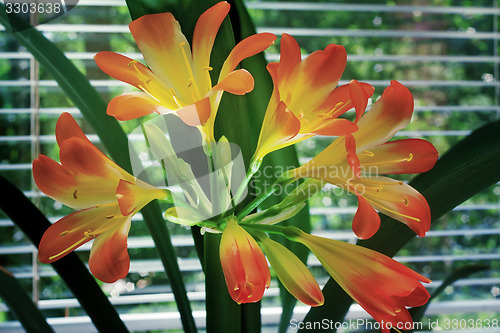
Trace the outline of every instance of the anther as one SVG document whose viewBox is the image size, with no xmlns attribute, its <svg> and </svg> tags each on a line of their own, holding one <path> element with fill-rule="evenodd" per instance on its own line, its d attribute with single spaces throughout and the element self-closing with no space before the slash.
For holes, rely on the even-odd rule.
<svg viewBox="0 0 500 333">
<path fill-rule="evenodd" d="M 381 190 L 382 192 L 383 187 L 382 184 L 379 184 L 376 191 L 378 194 Z"/>
<path fill-rule="evenodd" d="M 176 94 L 174 89 L 173 88 L 169 88 L 169 91 L 173 97 L 176 97 Z"/>
<path fill-rule="evenodd" d="M 84 236 L 87 238 L 91 238 L 95 236 L 92 234 L 92 230 L 90 229 L 88 229 L 88 230 L 84 232 Z"/>
<path fill-rule="evenodd" d="M 403 201 L 404 199 L 404 204 L 405 206 L 409 206 L 409 200 L 407 196 L 404 196 Z"/>
<path fill-rule="evenodd" d="M 186 43 L 187 42 L 181 42 L 177 45 L 179 45 L 179 47 L 184 47 Z"/>
<path fill-rule="evenodd" d="M 209 66 L 206 66 L 202 68 L 203 70 L 212 71 L 213 69 L 213 68 Z"/>
<path fill-rule="evenodd" d="M 374 156 L 374 153 L 370 151 L 364 150 L 363 153 L 371 157 Z"/>
<path fill-rule="evenodd" d="M 115 215 L 114 214 L 106 216 L 106 219 L 111 219 L 115 217 Z"/>
<path fill-rule="evenodd" d="M 77 199 L 77 190 L 75 190 L 72 195 L 73 195 L 73 198 L 76 199 Z"/>
<path fill-rule="evenodd" d="M 133 60 L 128 63 L 128 67 L 134 66 L 138 61 L 137 60 Z"/>
<path fill-rule="evenodd" d="M 406 159 L 409 163 L 413 158 L 413 154 L 411 153 L 409 153 L 409 157 Z"/>
<path fill-rule="evenodd" d="M 69 231 L 64 231 L 60 233 L 60 236 L 65 236 L 70 233 L 69 232 Z"/>
</svg>

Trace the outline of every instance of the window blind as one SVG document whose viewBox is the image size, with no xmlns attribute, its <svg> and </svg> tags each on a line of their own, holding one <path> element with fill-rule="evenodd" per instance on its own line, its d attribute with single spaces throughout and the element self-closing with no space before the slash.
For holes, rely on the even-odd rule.
<svg viewBox="0 0 500 333">
<path fill-rule="evenodd" d="M 460 1 L 449 0 L 409 1 L 358 0 L 354 3 L 337 1 L 246 1 L 259 32 L 288 33 L 297 38 L 304 56 L 331 43 L 344 45 L 348 53 L 348 64 L 343 77 L 344 83 L 353 78 L 373 84 L 376 88 L 373 102 L 393 78 L 409 87 L 415 98 L 415 113 L 411 124 L 398 133 L 398 138 L 417 137 L 431 141 L 441 154 L 473 130 L 500 117 L 499 57 L 498 52 L 498 17 L 500 10 L 496 0 Z M 498 184 L 487 189 L 442 218 L 423 239 L 416 238 L 397 254 L 396 259 L 434 280 L 428 287 L 433 289 L 455 269 L 470 263 L 490 264 L 490 271 L 456 283 L 431 304 L 427 314 L 432 318 L 498 318 L 500 313 L 500 188 Z M 63 112 L 69 112 L 76 117 L 91 140 L 98 145 L 98 138 L 51 77 L 16 40 L 0 27 L 0 173 L 19 187 L 53 222 L 72 211 L 40 193 L 34 185 L 31 174 L 31 161 L 41 153 L 58 160 L 54 129 L 56 119 Z M 127 26 L 130 19 L 124 0 L 80 0 L 78 6 L 62 17 L 37 27 L 51 40 L 83 71 L 106 100 L 131 88 L 102 74 L 93 61 L 94 53 L 103 50 L 112 50 L 136 59 L 141 59 Z M 132 262 L 130 273 L 125 280 L 101 285 L 131 331 L 181 329 L 181 324 L 169 285 L 151 239 L 139 214 L 134 217 L 129 243 Z M 3 213 L 0 217 L 0 264 L 13 273 L 30 293 L 58 332 L 89 332 L 96 329 L 49 265 L 38 264 L 35 249 Z M 310 210 L 315 234 L 352 242 L 356 239 L 350 229 L 356 201 L 351 195 L 338 196 L 330 189 L 312 198 Z M 169 225 L 198 326 L 204 327 L 204 287 L 203 276 L 189 232 L 178 226 Z M 275 280 L 265 295 L 262 310 L 264 327 L 275 332 L 279 319 L 279 293 Z M 303 164 L 329 144 L 330 138 L 320 137 L 302 142 L 296 147 Z M 0 302 L 0 332 L 23 332 L 4 304 Z M 322 285 L 329 278 L 314 257 L 307 262 Z M 367 314 L 357 305 L 352 305 L 347 318 L 368 318 Z M 274 45 L 265 55 L 270 62 L 279 60 L 279 47 Z M 299 320 L 307 313 L 308 307 L 298 304 L 293 318 Z M 91 246 L 85 245 L 77 251 L 86 259 Z"/>
</svg>

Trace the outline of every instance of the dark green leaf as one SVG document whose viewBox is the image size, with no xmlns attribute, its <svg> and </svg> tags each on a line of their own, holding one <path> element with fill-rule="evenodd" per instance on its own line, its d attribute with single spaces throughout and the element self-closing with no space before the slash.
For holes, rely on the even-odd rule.
<svg viewBox="0 0 500 333">
<path fill-rule="evenodd" d="M 0 266 L 0 296 L 10 309 L 16 316 L 25 330 L 26 332 L 43 333 L 54 332 L 45 319 L 45 318 L 23 289 L 17 280 L 7 271 Z"/>
<path fill-rule="evenodd" d="M 466 278 L 471 275 L 488 269 L 491 267 L 484 265 L 467 265 L 457 269 L 453 272 L 444 280 L 440 286 L 433 291 L 429 300 L 425 305 L 418 307 L 412 308 L 409 310 L 415 323 L 421 320 L 431 301 L 445 290 L 448 286 L 452 284 L 458 280 Z"/>
</svg>

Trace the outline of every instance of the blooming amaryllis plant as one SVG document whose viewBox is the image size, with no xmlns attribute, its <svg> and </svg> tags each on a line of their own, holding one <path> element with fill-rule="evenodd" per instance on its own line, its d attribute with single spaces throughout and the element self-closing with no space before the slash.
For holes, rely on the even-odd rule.
<svg viewBox="0 0 500 333">
<path fill-rule="evenodd" d="M 413 112 L 413 97 L 408 89 L 394 80 L 365 114 L 374 86 L 351 79 L 348 84 L 338 86 L 346 65 L 347 55 L 343 46 L 331 44 L 302 59 L 299 45 L 291 35 L 283 34 L 280 41 L 280 61 L 266 66 L 274 85 L 261 128 L 258 143 L 246 171 L 237 147 L 213 131 L 223 92 L 244 96 L 255 88 L 252 73 L 235 67 L 243 60 L 263 51 L 275 42 L 276 37 L 268 33 L 255 34 L 239 42 L 226 58 L 219 73 L 213 76 L 210 57 L 217 33 L 230 8 L 228 3 L 220 2 L 203 13 L 197 21 L 191 47 L 172 13 L 144 15 L 130 24 L 130 30 L 144 58 L 145 64 L 112 52 L 102 51 L 95 56 L 96 64 L 110 76 L 135 86 L 138 90 L 117 96 L 108 105 L 107 114 L 123 122 L 156 113 L 157 117 L 142 124 L 140 130 L 146 139 L 145 149 L 155 157 L 162 171 L 159 184 L 156 176 L 139 179 L 140 171 L 129 174 L 104 155 L 88 140 L 70 114 L 62 114 L 56 126 L 56 137 L 60 150 L 60 163 L 42 155 L 33 162 L 33 174 L 39 189 L 53 199 L 78 210 L 54 223 L 43 236 L 40 245 L 39 260 L 45 263 L 56 261 L 87 242 L 94 239 L 89 261 L 90 270 L 98 280 L 110 283 L 126 277 L 131 263 L 127 251 L 127 237 L 133 216 L 153 199 L 172 204 L 165 212 L 166 219 L 177 224 L 200 227 L 203 233 L 220 234 L 219 256 L 229 296 L 238 304 L 260 302 L 271 282 L 270 266 L 285 288 L 302 303 L 315 307 L 324 305 L 323 293 L 313 275 L 302 261 L 290 249 L 270 238 L 270 233 L 307 247 L 336 282 L 377 321 L 400 327 L 413 322 L 407 307 L 421 306 L 429 300 L 429 294 L 422 284 L 431 281 L 381 253 L 352 244 L 312 235 L 296 227 L 279 225 L 303 210 L 308 199 L 329 182 L 357 196 L 358 208 L 351 227 L 360 240 L 372 237 L 380 226 L 379 211 L 405 224 L 422 238 L 429 229 L 431 219 L 429 205 L 421 194 L 403 181 L 381 175 L 421 173 L 430 170 L 439 156 L 431 143 L 418 139 L 389 141 L 396 132 L 408 124 Z M 276 182 L 254 197 L 248 196 L 248 186 L 270 153 L 318 135 L 332 137 L 330 145 L 306 164 L 283 173 Z M 307 178 L 276 205 L 261 210 L 261 205 L 277 188 L 292 185 L 299 178 Z M 177 135 L 184 144 L 181 149 L 175 142 Z"/>
</svg>

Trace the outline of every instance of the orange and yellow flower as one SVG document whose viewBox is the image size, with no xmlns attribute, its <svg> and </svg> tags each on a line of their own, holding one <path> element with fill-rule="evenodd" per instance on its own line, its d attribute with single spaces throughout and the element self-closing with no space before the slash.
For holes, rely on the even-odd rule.
<svg viewBox="0 0 500 333">
<path fill-rule="evenodd" d="M 359 238 L 369 238 L 379 229 L 380 219 L 375 209 L 406 224 L 421 237 L 429 230 L 431 218 L 429 207 L 424 197 L 416 190 L 403 182 L 377 175 L 384 174 L 400 174 L 425 172 L 432 168 L 437 160 L 438 154 L 432 143 L 419 139 L 409 139 L 387 142 L 400 129 L 408 124 L 413 112 L 413 97 L 408 89 L 396 81 L 392 81 L 390 86 L 386 88 L 381 97 L 357 123 L 359 129 L 351 135 L 340 137 L 308 163 L 296 169 L 291 173 L 295 178 L 303 177 L 320 179 L 348 190 L 357 196 L 359 204 L 353 223 L 353 230 Z"/>
<path fill-rule="evenodd" d="M 396 327 L 412 327 L 413 320 L 406 307 L 414 307 L 424 305 L 429 299 L 430 295 L 421 282 L 430 283 L 430 280 L 392 259 L 375 251 L 359 246 L 335 240 L 310 235 L 295 228 L 287 237 L 308 247 L 338 284 L 364 309 L 376 320 L 381 323 L 389 323 Z M 390 330 L 386 324 L 381 332 L 388 333 Z"/>
<path fill-rule="evenodd" d="M 314 307 L 324 305 L 324 296 L 315 278 L 301 260 L 292 252 L 282 245 L 272 240 L 265 233 L 257 232 L 258 239 L 272 267 L 278 278 L 289 292 L 296 298 L 307 305 Z"/>
<path fill-rule="evenodd" d="M 357 126 L 352 122 L 338 117 L 354 107 L 358 118 L 365 110 L 369 97 L 373 94 L 374 88 L 370 85 L 353 81 L 349 84 L 337 87 L 339 81 L 346 65 L 347 56 L 344 47 L 340 45 L 330 44 L 325 49 L 314 52 L 302 60 L 299 46 L 294 38 L 287 34 L 283 34 L 281 40 L 281 57 L 279 63 L 270 63 L 267 68 L 272 78 L 274 85 L 273 92 L 267 108 L 260 135 L 257 149 L 253 161 L 259 161 L 268 153 L 288 146 L 315 135 L 327 135 L 332 136 L 347 135 L 357 130 Z"/>
<path fill-rule="evenodd" d="M 269 287 L 271 278 L 269 269 L 264 254 L 255 240 L 250 234 L 239 225 L 235 219 L 230 218 L 222 235 L 220 246 L 220 257 L 221 263 L 229 293 L 234 301 L 239 304 L 257 302 L 262 298 L 265 290 Z"/>
<path fill-rule="evenodd" d="M 42 155 L 33 162 L 33 175 L 38 188 L 48 196 L 74 209 L 81 209 L 55 222 L 44 234 L 39 245 L 39 260 L 44 263 L 51 263 L 63 257 L 90 240 L 95 239 L 90 253 L 89 266 L 92 273 L 99 280 L 110 283 L 126 276 L 129 269 L 130 262 L 127 250 L 127 236 L 130 228 L 132 216 L 153 199 L 165 199 L 169 197 L 169 192 L 154 187 L 137 179 L 118 166 L 97 149 L 86 137 L 70 114 L 65 113 L 60 116 L 56 126 L 56 137 L 60 150 L 60 164 L 46 156 Z"/>
<path fill-rule="evenodd" d="M 235 46 L 225 61 L 219 75 L 217 84 L 213 87 L 210 75 L 210 54 L 219 28 L 229 11 L 230 5 L 226 2 L 220 2 L 201 14 L 194 31 L 192 50 L 178 23 L 171 13 L 165 13 L 146 15 L 132 22 L 129 28 L 149 68 L 136 61 L 122 55 L 111 52 L 100 52 L 95 57 L 96 64 L 110 76 L 139 88 L 141 92 L 125 93 L 116 97 L 109 103 L 107 113 L 119 120 L 131 120 L 155 112 L 162 114 L 174 112 L 187 124 L 193 126 L 200 126 L 207 140 L 213 141 L 213 127 L 217 110 L 223 91 L 241 95 L 253 90 L 254 80 L 250 73 L 243 69 L 235 70 L 236 66 L 244 59 L 265 50 L 276 38 L 273 34 L 267 33 L 256 34 L 245 39 Z"/>
</svg>

